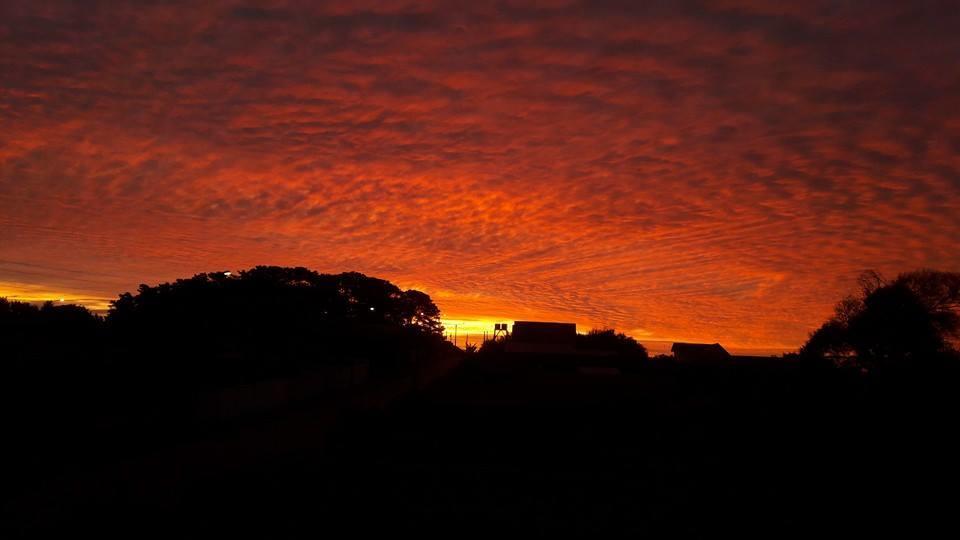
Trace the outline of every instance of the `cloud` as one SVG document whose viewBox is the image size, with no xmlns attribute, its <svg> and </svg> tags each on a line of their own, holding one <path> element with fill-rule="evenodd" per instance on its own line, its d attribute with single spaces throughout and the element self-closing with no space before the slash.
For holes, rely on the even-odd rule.
<svg viewBox="0 0 960 540">
<path fill-rule="evenodd" d="M 652 339 L 700 339 L 744 346 L 795 348 L 826 315 L 864 267 L 893 273 L 923 266 L 958 268 L 957 238 L 960 234 L 959 140 L 958 14 L 939 3 L 702 1 L 698 2 L 508 2 L 497 5 L 357 1 L 348 5 L 294 2 L 13 2 L 0 6 L 0 121 L 0 258 L 58 269 L 44 274 L 16 265 L 0 265 L 0 280 L 107 298 L 136 286 L 207 270 L 261 264 L 301 264 L 327 271 L 357 270 L 436 291 L 446 316 L 460 319 L 545 318 L 644 331 Z"/>
</svg>

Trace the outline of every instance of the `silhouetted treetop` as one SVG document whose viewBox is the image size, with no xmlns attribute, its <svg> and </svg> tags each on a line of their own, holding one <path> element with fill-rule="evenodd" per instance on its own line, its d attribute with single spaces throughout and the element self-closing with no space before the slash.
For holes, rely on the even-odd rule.
<svg viewBox="0 0 960 540">
<path fill-rule="evenodd" d="M 646 361 L 649 357 L 646 348 L 632 337 L 617 332 L 613 329 L 594 329 L 586 334 L 577 334 L 577 347 L 581 349 L 607 351 L 614 352 L 619 356 L 626 358 L 632 358 Z"/>
<path fill-rule="evenodd" d="M 73 332 L 93 331 L 102 320 L 83 306 L 70 304 L 58 305 L 48 301 L 39 306 L 29 303 L 9 300 L 0 296 L 0 328 L 5 333 L 5 337 L 13 337 L 13 329 L 28 331 L 33 327 L 45 331 L 52 331 L 56 329 L 69 329 Z"/>
<path fill-rule="evenodd" d="M 581 351 L 602 352 L 626 361 L 641 360 L 648 360 L 649 356 L 646 348 L 632 337 L 612 329 L 594 329 L 585 334 L 575 334 L 575 347 Z M 516 339 L 516 335 L 512 334 L 500 339 L 484 341 L 479 350 L 482 355 L 491 356 L 502 355 L 506 350 L 507 344 Z"/>
<path fill-rule="evenodd" d="M 899 275 L 895 280 L 889 281 L 876 272 L 866 272 L 859 279 L 861 293 L 845 298 L 837 304 L 834 316 L 814 332 L 801 350 L 802 355 L 808 357 L 827 357 L 855 362 L 863 367 L 877 368 L 934 362 L 956 355 L 956 346 L 960 333 L 960 273 L 920 270 Z"/>
<path fill-rule="evenodd" d="M 427 346 L 425 340 L 440 341 L 442 333 L 439 310 L 429 296 L 419 291 L 404 291 L 388 281 L 353 272 L 338 274 L 323 274 L 299 267 L 259 266 L 242 272 L 211 272 L 154 286 L 140 285 L 135 294 L 125 293 L 112 303 L 107 319 L 110 329 L 124 347 L 147 356 L 162 355 L 170 359 L 197 358 L 243 359 L 256 360 L 260 366 L 279 365 L 273 360 L 284 359 L 296 362 L 309 362 L 327 358 L 403 356 Z"/>
<path fill-rule="evenodd" d="M 3 348 L 2 353 L 7 359 L 35 361 L 40 358 L 51 359 L 63 364 L 74 361 L 79 357 L 87 358 L 95 353 L 93 345 L 99 337 L 102 321 L 99 317 L 82 306 L 74 305 L 56 305 L 49 301 L 39 306 L 32 304 L 0 298 L 0 342 Z"/>
<path fill-rule="evenodd" d="M 335 322 L 349 320 L 387 323 L 439 334 L 442 330 L 439 321 L 439 311 L 427 294 L 413 290 L 403 291 L 388 281 L 353 272 L 330 275 L 318 273 L 302 267 L 290 268 L 271 266 L 259 266 L 236 274 L 225 272 L 211 272 L 154 286 L 140 285 L 136 294 L 124 293 L 112 304 L 107 320 L 121 324 L 129 317 L 177 314 L 187 316 L 214 314 L 227 307 L 245 312 L 257 310 L 275 316 L 283 316 L 282 310 L 291 310 L 322 322 Z M 222 312 L 227 318 L 235 319 L 230 312 Z"/>
</svg>

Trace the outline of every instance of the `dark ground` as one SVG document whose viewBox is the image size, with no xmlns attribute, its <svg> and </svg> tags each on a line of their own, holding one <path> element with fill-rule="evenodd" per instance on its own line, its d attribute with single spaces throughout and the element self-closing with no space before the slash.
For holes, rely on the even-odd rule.
<svg viewBox="0 0 960 540">
<path fill-rule="evenodd" d="M 160 451 L 154 456 L 74 475 L 71 488 L 54 497 L 31 495 L 8 507 L 7 523 L 19 535 L 91 532 L 129 536 L 224 537 L 314 537 L 329 533 L 400 535 L 434 533 L 454 536 L 591 534 L 712 537 L 722 532 L 776 537 L 899 532 L 917 536 L 956 529 L 956 396 L 947 377 L 897 378 L 881 381 L 835 370 L 810 370 L 796 366 L 705 369 L 658 366 L 623 375 L 588 375 L 543 371 L 494 371 L 469 363 L 426 389 L 384 407 L 351 407 L 332 416 L 312 409 L 259 420 L 241 430 L 207 436 L 206 459 L 196 459 L 196 446 Z"/>
</svg>

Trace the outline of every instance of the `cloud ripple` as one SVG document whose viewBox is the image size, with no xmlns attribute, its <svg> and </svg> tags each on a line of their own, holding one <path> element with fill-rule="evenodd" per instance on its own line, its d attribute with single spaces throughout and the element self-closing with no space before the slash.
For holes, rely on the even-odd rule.
<svg viewBox="0 0 960 540">
<path fill-rule="evenodd" d="M 960 267 L 960 68 L 960 12 L 944 2 L 770 2 L 752 1 L 452 3 L 358 2 L 337 5 L 312 2 L 95 2 L 10 0 L 0 6 L 0 288 L 49 291 L 50 295 L 90 299 L 194 272 L 266 263 L 307 265 L 324 271 L 359 270 L 430 291 L 450 318 L 546 318 L 615 326 L 648 339 L 715 340 L 741 347 L 786 348 L 798 346 L 865 267 L 892 273 L 923 266 Z"/>
</svg>

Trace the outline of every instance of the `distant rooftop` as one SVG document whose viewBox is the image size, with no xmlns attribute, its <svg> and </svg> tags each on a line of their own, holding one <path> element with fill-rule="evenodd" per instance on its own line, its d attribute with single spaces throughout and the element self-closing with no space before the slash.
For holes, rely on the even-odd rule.
<svg viewBox="0 0 960 540">
<path fill-rule="evenodd" d="M 684 343 L 674 343 L 671 349 L 677 361 L 683 363 L 712 363 L 728 361 L 732 356 L 718 343 L 709 344 L 693 343 Z"/>
<path fill-rule="evenodd" d="M 516 321 L 513 325 L 512 340 L 519 342 L 553 343 L 564 342 L 568 342 L 572 344 L 575 339 L 576 333 L 576 324 L 572 323 L 525 321 Z"/>
<path fill-rule="evenodd" d="M 508 344 L 508 352 L 561 353 L 571 352 L 575 349 L 576 335 L 576 324 L 572 323 L 525 321 L 516 321 L 513 325 L 511 338 Z"/>
</svg>

